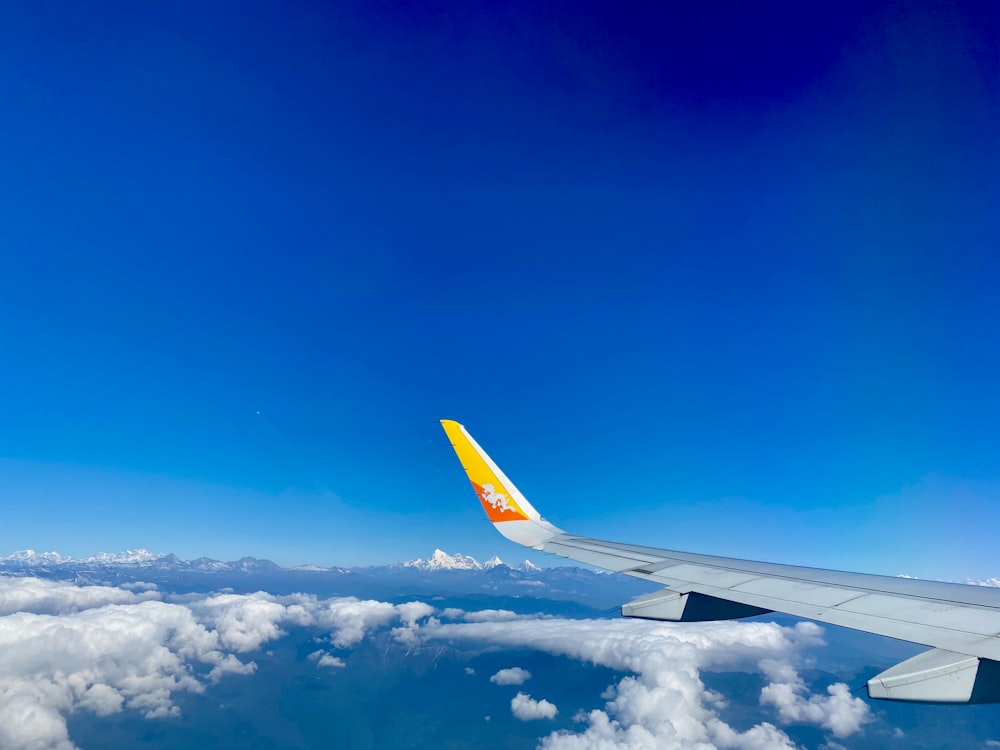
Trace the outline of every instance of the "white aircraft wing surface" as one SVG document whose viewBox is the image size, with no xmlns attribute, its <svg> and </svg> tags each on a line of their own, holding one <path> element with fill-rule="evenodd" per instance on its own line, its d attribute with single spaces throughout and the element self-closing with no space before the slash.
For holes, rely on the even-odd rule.
<svg viewBox="0 0 1000 750">
<path fill-rule="evenodd" d="M 665 585 L 663 590 L 642 596 L 622 606 L 623 616 L 684 622 L 741 618 L 774 611 L 925 645 L 932 649 L 897 665 L 868 681 L 869 697 L 895 700 L 943 703 L 973 703 L 1000 702 L 1000 589 L 837 571 L 737 559 L 618 543 L 570 534 L 545 521 L 461 424 L 445 419 L 441 422 L 490 520 L 503 536 L 528 547 Z"/>
</svg>

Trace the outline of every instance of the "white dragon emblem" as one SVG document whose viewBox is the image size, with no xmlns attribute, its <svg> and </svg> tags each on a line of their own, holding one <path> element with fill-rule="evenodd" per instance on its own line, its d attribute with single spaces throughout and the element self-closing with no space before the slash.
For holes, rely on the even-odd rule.
<svg viewBox="0 0 1000 750">
<path fill-rule="evenodd" d="M 512 505 L 505 494 L 498 492 L 492 484 L 487 484 L 482 486 L 483 494 L 483 500 L 488 503 L 495 509 L 501 513 L 509 511 L 515 513 L 517 512 L 516 508 Z"/>
</svg>

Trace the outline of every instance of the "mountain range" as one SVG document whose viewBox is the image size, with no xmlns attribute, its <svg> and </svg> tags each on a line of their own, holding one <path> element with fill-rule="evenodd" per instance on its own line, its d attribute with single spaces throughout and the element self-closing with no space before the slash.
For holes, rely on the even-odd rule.
<svg viewBox="0 0 1000 750">
<path fill-rule="evenodd" d="M 429 557 L 381 566 L 327 567 L 308 565 L 285 567 L 269 560 L 247 557 L 227 562 L 204 557 L 185 561 L 175 555 L 137 549 L 115 554 L 103 553 L 77 559 L 54 552 L 19 551 L 0 559 L 0 574 L 73 582 L 77 584 L 154 588 L 167 595 L 217 591 L 248 593 L 264 590 L 278 595 L 306 591 L 324 596 L 380 597 L 392 601 L 416 597 L 481 597 L 484 606 L 544 612 L 554 611 L 582 616 L 619 606 L 622 602 L 656 588 L 645 581 L 577 567 L 561 566 L 542 568 L 528 561 L 512 567 L 495 555 L 484 563 L 464 554 L 451 555 L 437 548 Z"/>
<path fill-rule="evenodd" d="M 527 572 L 542 571 L 540 567 L 527 560 L 516 566 L 508 565 L 495 555 L 483 563 L 470 556 L 459 553 L 452 556 L 437 548 L 427 560 L 420 558 L 387 566 L 370 566 L 350 568 L 307 565 L 285 567 L 266 559 L 247 557 L 228 562 L 202 557 L 191 560 L 183 560 L 173 554 L 160 554 L 143 549 L 129 550 L 119 553 L 102 553 L 82 558 L 64 556 L 57 552 L 38 552 L 28 549 L 0 558 L 0 570 L 15 571 L 28 569 L 121 567 L 216 572 L 242 572 L 287 571 L 338 573 L 383 567 L 394 568 L 410 568 L 418 570 L 466 570 L 483 571 L 502 567 Z"/>
</svg>

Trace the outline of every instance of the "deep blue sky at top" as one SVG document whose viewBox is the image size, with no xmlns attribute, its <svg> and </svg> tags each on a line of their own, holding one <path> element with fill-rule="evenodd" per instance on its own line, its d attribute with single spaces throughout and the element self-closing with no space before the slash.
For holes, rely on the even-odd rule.
<svg viewBox="0 0 1000 750">
<path fill-rule="evenodd" d="M 579 531 L 698 550 L 843 567 L 950 577 L 1000 575 L 1000 348 L 996 251 L 1000 234 L 1000 72 L 996 7 L 945 3 L 774 4 L 457 2 L 420 3 L 17 3 L 0 10 L 0 140 L 4 145 L 0 252 L 0 555 L 26 546 L 82 554 L 140 545 L 187 556 L 269 556 L 282 562 L 353 563 L 397 560 L 434 549 L 518 556 L 484 521 L 436 420 L 462 420 L 550 519 Z"/>
</svg>

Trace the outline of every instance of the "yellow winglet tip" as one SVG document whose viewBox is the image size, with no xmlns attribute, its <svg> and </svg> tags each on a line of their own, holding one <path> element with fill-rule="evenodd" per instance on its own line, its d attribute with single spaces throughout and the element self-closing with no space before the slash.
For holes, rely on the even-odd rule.
<svg viewBox="0 0 1000 750">
<path fill-rule="evenodd" d="M 442 419 L 440 422 L 453 446 L 457 450 L 458 443 L 463 440 L 463 434 L 464 428 L 460 423 L 454 420 Z"/>
<path fill-rule="evenodd" d="M 440 421 L 489 519 L 494 523 L 518 520 L 529 520 L 537 514 L 510 481 L 469 434 L 459 422 L 443 419 Z"/>
</svg>

